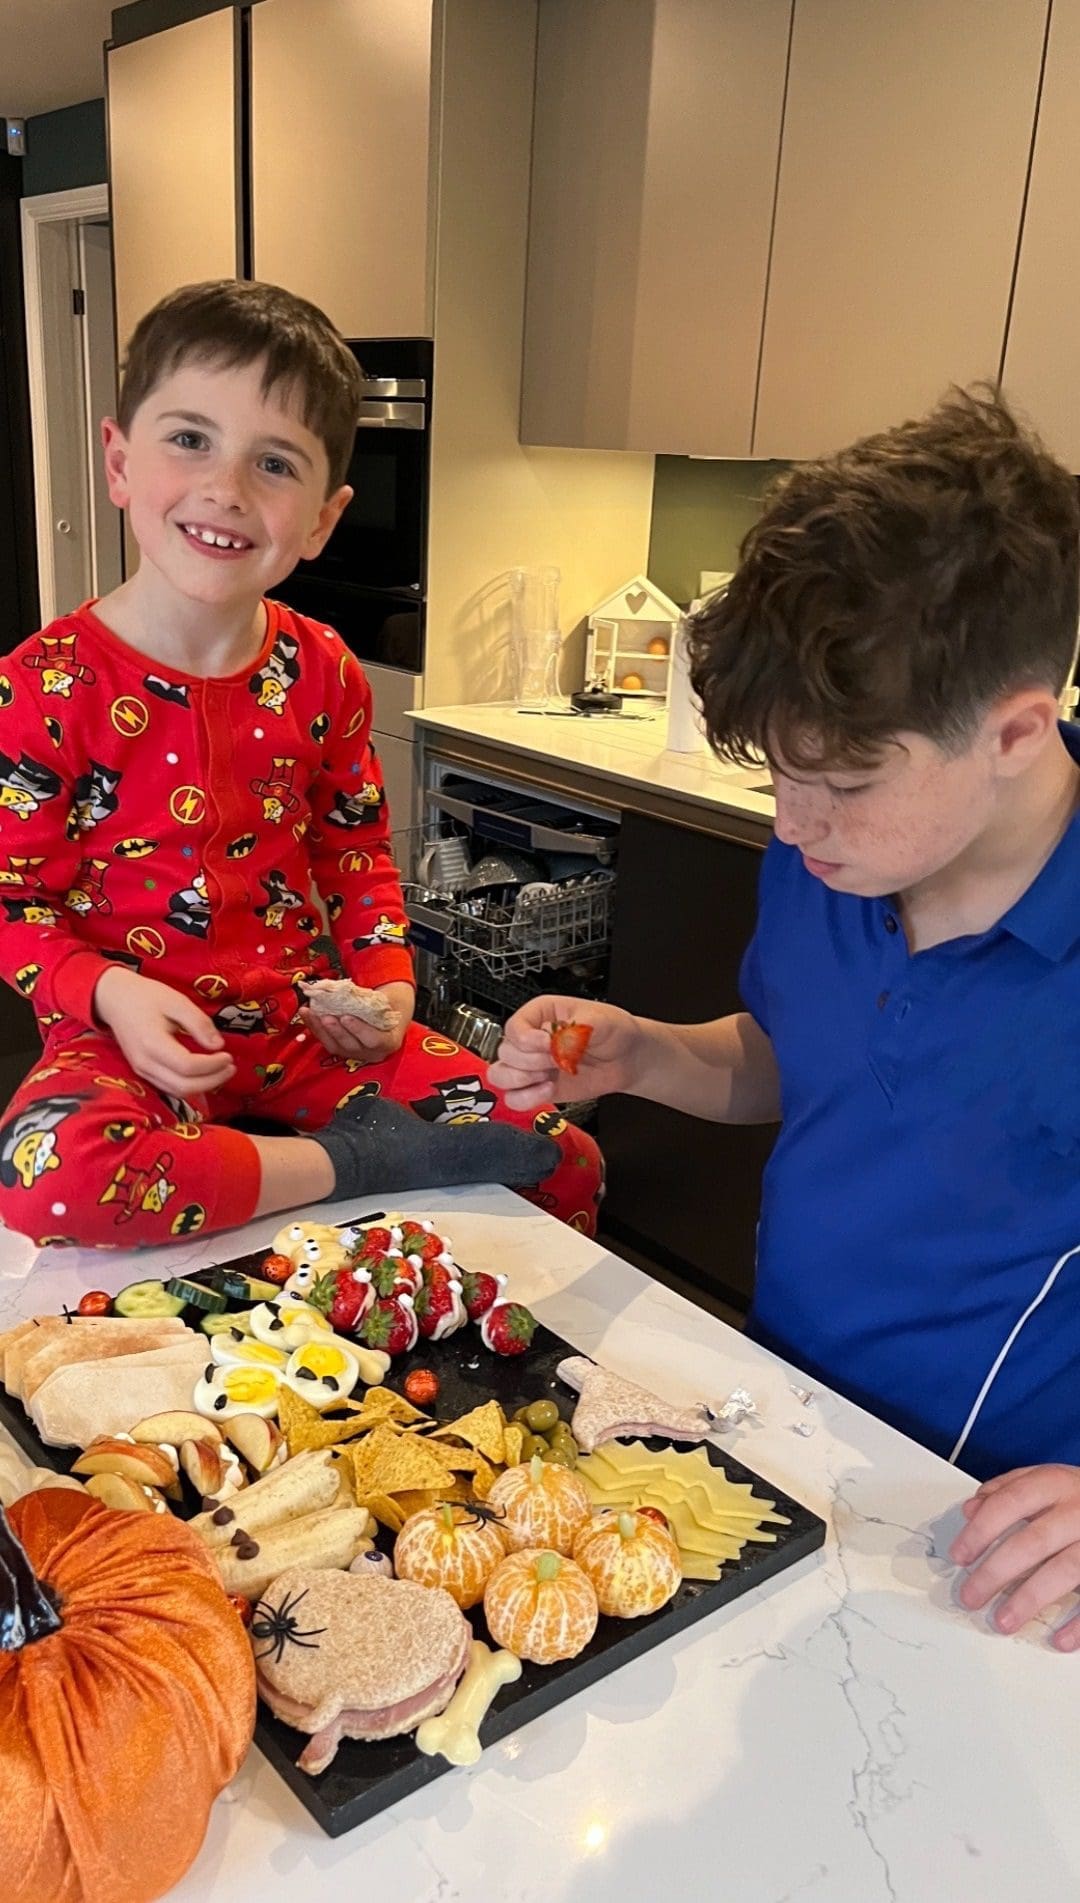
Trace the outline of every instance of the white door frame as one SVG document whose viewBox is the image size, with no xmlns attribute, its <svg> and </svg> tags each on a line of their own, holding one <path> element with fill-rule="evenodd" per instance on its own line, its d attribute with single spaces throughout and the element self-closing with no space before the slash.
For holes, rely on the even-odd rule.
<svg viewBox="0 0 1080 1903">
<path fill-rule="evenodd" d="M 40 613 L 43 626 L 55 618 L 55 572 L 52 549 L 51 479 L 44 366 L 43 321 L 38 237 L 40 225 L 109 215 L 109 193 L 105 183 L 24 198 L 21 203 L 21 224 L 28 375 L 32 433 L 36 531 L 39 572 Z"/>
</svg>

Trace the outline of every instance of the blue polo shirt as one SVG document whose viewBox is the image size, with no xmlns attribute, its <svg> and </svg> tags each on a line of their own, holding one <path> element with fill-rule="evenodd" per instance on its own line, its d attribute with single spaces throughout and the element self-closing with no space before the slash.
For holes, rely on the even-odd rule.
<svg viewBox="0 0 1080 1903">
<path fill-rule="evenodd" d="M 1080 1253 L 1061 1261 L 1080 1241 L 1080 812 L 1033 884 L 994 928 L 911 955 L 892 902 L 834 893 L 805 870 L 800 853 L 773 840 L 763 862 L 757 930 L 743 963 L 743 1001 L 773 1043 L 781 1078 L 783 1124 L 764 1179 L 755 1297 L 748 1333 L 979 1478 L 1020 1465 L 1055 1461 L 1080 1464 Z M 1065 745 L 1080 761 L 1080 728 L 1062 728 Z"/>
</svg>

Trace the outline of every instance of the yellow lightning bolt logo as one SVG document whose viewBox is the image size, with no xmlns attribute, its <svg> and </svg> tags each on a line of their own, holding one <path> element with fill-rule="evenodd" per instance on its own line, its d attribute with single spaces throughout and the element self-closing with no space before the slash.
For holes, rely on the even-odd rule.
<svg viewBox="0 0 1080 1903">
<path fill-rule="evenodd" d="M 161 935 L 151 927 L 132 928 L 127 935 L 126 944 L 130 951 L 158 959 L 164 954 L 165 946 Z"/>
<path fill-rule="evenodd" d="M 135 696 L 119 696 L 112 703 L 109 710 L 110 721 L 118 732 L 125 735 L 141 734 L 148 725 L 149 717 L 145 704 Z"/>
<path fill-rule="evenodd" d="M 200 822 L 205 812 L 205 796 L 202 789 L 190 784 L 177 787 L 170 797 L 169 808 L 171 815 L 181 824 L 192 825 Z"/>
</svg>

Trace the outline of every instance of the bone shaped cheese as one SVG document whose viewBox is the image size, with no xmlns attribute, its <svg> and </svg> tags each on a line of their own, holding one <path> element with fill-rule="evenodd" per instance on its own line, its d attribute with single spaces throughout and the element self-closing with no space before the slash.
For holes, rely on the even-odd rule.
<svg viewBox="0 0 1080 1903">
<path fill-rule="evenodd" d="M 416 1746 L 425 1755 L 442 1754 L 451 1765 L 464 1766 L 475 1763 L 481 1755 L 479 1728 L 501 1686 L 520 1679 L 522 1669 L 521 1660 L 505 1649 L 494 1653 L 483 1641 L 473 1640 L 467 1670 L 445 1711 L 439 1716 L 425 1720 L 416 1732 Z"/>
</svg>

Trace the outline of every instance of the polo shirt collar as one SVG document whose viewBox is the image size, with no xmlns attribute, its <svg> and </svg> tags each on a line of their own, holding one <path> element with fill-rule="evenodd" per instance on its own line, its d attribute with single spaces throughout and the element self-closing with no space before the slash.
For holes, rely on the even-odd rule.
<svg viewBox="0 0 1080 1903">
<path fill-rule="evenodd" d="M 1030 887 L 999 921 L 999 928 L 1025 943 L 1050 961 L 1061 962 L 1080 940 L 1080 812 L 1078 808 L 1054 851 Z M 1073 760 L 1080 765 L 1080 724 L 1060 723 L 1062 740 Z"/>
</svg>

